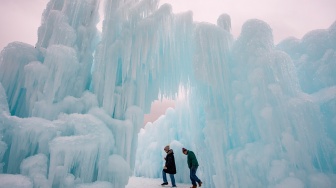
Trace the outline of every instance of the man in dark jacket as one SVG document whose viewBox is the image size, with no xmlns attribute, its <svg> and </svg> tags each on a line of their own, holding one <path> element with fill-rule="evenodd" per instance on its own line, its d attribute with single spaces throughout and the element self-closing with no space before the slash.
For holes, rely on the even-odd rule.
<svg viewBox="0 0 336 188">
<path fill-rule="evenodd" d="M 172 183 L 172 187 L 176 187 L 175 181 L 174 174 L 176 174 L 176 168 L 174 154 L 172 148 L 171 150 L 168 144 L 164 149 L 164 150 L 167 154 L 165 158 L 164 159 L 166 160 L 164 168 L 162 172 L 163 179 L 163 183 L 160 185 L 168 185 L 168 182 L 166 177 L 166 173 L 167 173 L 171 176 L 170 177 Z"/>
<path fill-rule="evenodd" d="M 196 188 L 197 186 L 196 181 L 198 184 L 200 188 L 202 184 L 202 181 L 196 176 L 196 172 L 199 165 L 196 157 L 194 153 L 194 152 L 191 151 L 184 148 L 182 148 L 182 152 L 186 155 L 187 155 L 187 160 L 188 166 L 190 170 L 190 177 L 193 186 L 190 188 Z"/>
</svg>

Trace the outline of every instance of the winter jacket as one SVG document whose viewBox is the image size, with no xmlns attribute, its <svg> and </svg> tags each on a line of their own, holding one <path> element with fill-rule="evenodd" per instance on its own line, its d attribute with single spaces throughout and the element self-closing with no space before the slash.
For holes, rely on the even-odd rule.
<svg viewBox="0 0 336 188">
<path fill-rule="evenodd" d="M 194 153 L 195 152 L 193 152 L 189 150 L 188 149 L 187 156 L 187 161 L 189 169 L 191 169 L 193 167 L 198 167 L 199 165 L 196 157 Z"/>
<path fill-rule="evenodd" d="M 168 168 L 164 169 L 164 172 L 171 174 L 176 174 L 176 168 L 174 154 L 172 149 L 170 149 L 167 154 L 165 160 L 166 160 L 165 165 Z"/>
</svg>

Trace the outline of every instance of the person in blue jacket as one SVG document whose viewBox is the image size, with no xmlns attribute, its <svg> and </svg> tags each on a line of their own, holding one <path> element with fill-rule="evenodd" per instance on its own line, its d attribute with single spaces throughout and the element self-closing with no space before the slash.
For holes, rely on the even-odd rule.
<svg viewBox="0 0 336 188">
<path fill-rule="evenodd" d="M 202 183 L 202 181 L 196 176 L 196 172 L 199 165 L 196 157 L 194 153 L 194 152 L 191 151 L 184 148 L 182 148 L 182 152 L 186 155 L 187 155 L 187 160 L 188 166 L 190 170 L 190 178 L 193 186 L 190 188 L 196 188 L 197 186 L 196 182 L 197 182 L 199 187 L 201 187 Z"/>
</svg>

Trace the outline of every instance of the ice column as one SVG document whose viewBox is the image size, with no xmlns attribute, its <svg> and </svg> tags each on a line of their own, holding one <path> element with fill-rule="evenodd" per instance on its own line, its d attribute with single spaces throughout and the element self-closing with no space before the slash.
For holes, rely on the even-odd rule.
<svg viewBox="0 0 336 188">
<path fill-rule="evenodd" d="M 30 99 L 30 115 L 46 117 L 35 112 L 43 111 L 40 109 L 41 105 L 35 105 L 35 102 L 43 101 L 44 103 L 49 104 L 49 108 L 53 108 L 51 104 L 60 103 L 66 96 L 81 97 L 84 91 L 89 89 L 91 78 L 91 69 L 93 61 L 93 53 L 98 40 L 98 34 L 96 26 L 99 20 L 98 9 L 100 0 L 89 0 L 83 1 L 77 0 L 73 1 L 59 0 L 51 0 L 48 4 L 46 9 L 43 14 L 42 23 L 38 31 L 38 41 L 35 47 L 43 54 L 43 58 L 39 61 L 42 63 L 36 63 L 27 68 L 26 72 L 26 76 L 30 81 L 26 83 L 27 92 L 31 98 Z M 44 75 L 36 72 L 39 69 L 47 70 Z M 32 82 L 38 84 L 31 85 Z"/>
<path fill-rule="evenodd" d="M 17 42 L 13 42 L 6 46 L 2 52 L 1 50 L 0 69 L 0 81 L 6 92 L 8 99 L 8 103 L 11 114 L 19 116 L 24 117 L 28 116 L 28 112 L 29 106 L 26 105 L 28 99 L 26 99 L 27 88 L 25 88 L 25 73 L 24 69 L 26 65 L 33 61 L 37 61 L 40 57 L 39 53 L 33 46 L 26 44 Z"/>
</svg>

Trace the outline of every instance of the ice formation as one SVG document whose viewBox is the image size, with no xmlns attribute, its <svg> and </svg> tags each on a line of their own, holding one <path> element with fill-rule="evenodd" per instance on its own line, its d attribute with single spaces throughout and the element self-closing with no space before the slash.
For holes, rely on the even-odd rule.
<svg viewBox="0 0 336 188">
<path fill-rule="evenodd" d="M 35 47 L 15 41 L 2 50 L 0 61 L 0 168 L 0 187 L 125 187 L 131 175 L 160 178 L 164 158 L 163 147 L 169 143 L 175 152 L 177 167 L 176 181 L 188 183 L 189 179 L 185 156 L 180 152 L 182 147 L 193 150 L 198 157 L 200 165 L 198 173 L 207 187 L 331 187 L 336 184 L 336 128 L 336 27 L 336 22 L 327 29 L 310 31 L 301 39 L 289 38 L 274 46 L 272 30 L 264 21 L 253 19 L 246 21 L 238 38 L 234 39 L 230 33 L 231 23 L 230 16 L 226 14 L 219 16 L 217 24 L 193 22 L 192 11 L 173 15 L 171 5 L 165 4 L 159 7 L 157 0 L 106 0 L 104 4 L 98 0 L 50 0 L 42 16 L 42 22 L 38 30 L 38 40 Z M 152 102 L 160 96 L 176 99 L 176 108 L 167 110 L 166 114 L 153 123 L 148 123 L 142 130 L 144 113 L 148 113 Z M 96 29 L 99 6 L 104 6 L 105 13 L 102 34 Z"/>
</svg>

